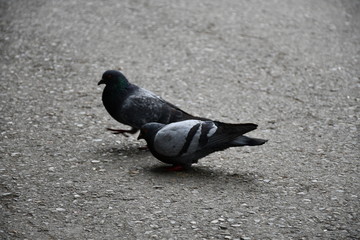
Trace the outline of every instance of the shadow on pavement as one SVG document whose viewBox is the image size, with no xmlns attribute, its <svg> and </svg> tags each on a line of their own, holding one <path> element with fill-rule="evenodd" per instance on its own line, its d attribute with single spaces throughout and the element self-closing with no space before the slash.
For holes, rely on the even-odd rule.
<svg viewBox="0 0 360 240">
<path fill-rule="evenodd" d="M 257 180 L 259 177 L 258 173 L 251 172 L 247 172 L 229 173 L 224 170 L 220 169 L 215 169 L 210 166 L 203 166 L 193 165 L 192 168 L 182 171 L 170 171 L 166 168 L 170 165 L 156 165 L 149 168 L 144 169 L 145 171 L 149 171 L 149 173 L 158 177 L 169 178 L 173 178 L 175 177 L 180 179 L 185 178 L 192 181 L 205 181 L 203 182 L 212 181 L 220 181 L 224 183 L 224 184 L 229 183 L 245 184 L 250 185 L 256 184 Z"/>
<path fill-rule="evenodd" d="M 163 184 L 164 182 L 171 183 L 183 183 L 187 185 L 199 184 L 212 185 L 221 183 L 221 186 L 232 185 L 236 185 L 244 187 L 249 191 L 259 191 L 259 179 L 263 178 L 259 172 L 243 172 L 236 170 L 229 171 L 229 169 L 225 169 L 213 166 L 208 166 L 201 164 L 195 164 L 189 169 L 181 171 L 169 171 L 168 168 L 172 165 L 165 164 L 154 158 L 148 150 L 139 150 L 137 145 L 135 145 L 124 148 L 117 148 L 113 147 L 102 149 L 98 149 L 97 152 L 100 155 L 105 155 L 110 158 L 115 162 L 121 161 L 124 167 L 125 165 L 133 172 L 137 172 L 132 177 L 138 177 L 143 181 L 144 177 L 152 181 L 157 184 Z"/>
</svg>

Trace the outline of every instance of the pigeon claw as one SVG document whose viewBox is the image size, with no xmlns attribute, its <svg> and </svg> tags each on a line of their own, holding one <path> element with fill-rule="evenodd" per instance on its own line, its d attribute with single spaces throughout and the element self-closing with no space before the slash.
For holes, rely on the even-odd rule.
<svg viewBox="0 0 360 240">
<path fill-rule="evenodd" d="M 140 150 L 145 151 L 149 150 L 148 146 L 146 145 L 147 146 L 141 146 L 137 148 Z"/>
<path fill-rule="evenodd" d="M 187 169 L 182 165 L 174 165 L 170 167 L 167 167 L 166 170 L 170 172 L 174 172 L 183 171 Z"/>
<path fill-rule="evenodd" d="M 131 132 L 131 130 L 119 129 L 106 128 L 107 130 L 112 131 L 113 134 L 121 134 L 126 137 L 130 136 L 126 134 Z"/>
</svg>

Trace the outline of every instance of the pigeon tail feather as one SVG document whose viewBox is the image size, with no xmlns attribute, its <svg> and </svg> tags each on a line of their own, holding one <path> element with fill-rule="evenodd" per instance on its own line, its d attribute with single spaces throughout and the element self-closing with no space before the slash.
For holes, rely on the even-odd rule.
<svg viewBox="0 0 360 240">
<path fill-rule="evenodd" d="M 268 140 L 256 138 L 252 138 L 245 136 L 240 136 L 231 142 L 232 147 L 233 146 L 254 146 L 261 145 L 267 142 Z"/>
<path fill-rule="evenodd" d="M 248 132 L 252 131 L 256 129 L 258 125 L 257 124 L 249 123 L 234 124 L 230 123 L 224 123 L 216 121 L 215 120 L 216 125 L 220 127 L 224 133 L 240 135 L 242 135 Z"/>
</svg>

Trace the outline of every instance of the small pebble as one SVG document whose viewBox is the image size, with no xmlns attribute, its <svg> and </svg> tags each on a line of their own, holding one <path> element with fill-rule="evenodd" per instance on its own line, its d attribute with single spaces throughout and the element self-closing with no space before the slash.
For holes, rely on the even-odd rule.
<svg viewBox="0 0 360 240">
<path fill-rule="evenodd" d="M 219 228 L 223 230 L 227 229 L 227 226 L 223 225 L 218 226 L 221 227 Z"/>
</svg>

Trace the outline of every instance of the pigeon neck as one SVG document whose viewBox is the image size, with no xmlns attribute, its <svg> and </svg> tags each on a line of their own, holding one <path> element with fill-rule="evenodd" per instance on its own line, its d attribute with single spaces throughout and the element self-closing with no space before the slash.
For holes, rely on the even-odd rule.
<svg viewBox="0 0 360 240">
<path fill-rule="evenodd" d="M 122 91 L 127 90 L 125 89 L 129 86 L 129 82 L 125 80 L 120 80 L 115 83 L 117 84 L 114 84 L 114 89 L 116 89 L 118 91 Z"/>
</svg>

